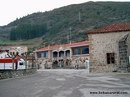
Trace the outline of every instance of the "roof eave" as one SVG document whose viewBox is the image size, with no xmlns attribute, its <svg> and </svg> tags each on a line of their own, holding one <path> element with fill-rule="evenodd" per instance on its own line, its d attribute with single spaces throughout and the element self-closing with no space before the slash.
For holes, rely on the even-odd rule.
<svg viewBox="0 0 130 97">
<path fill-rule="evenodd" d="M 125 32 L 123 31 L 127 32 L 125 31 L 130 31 L 130 29 L 128 30 L 120 30 L 112 31 L 108 31 L 104 32 L 106 31 L 102 32 L 103 31 L 99 32 L 89 32 L 86 34 L 101 34 L 104 33 L 102 34 L 106 33 L 110 33 L 121 32 Z"/>
</svg>

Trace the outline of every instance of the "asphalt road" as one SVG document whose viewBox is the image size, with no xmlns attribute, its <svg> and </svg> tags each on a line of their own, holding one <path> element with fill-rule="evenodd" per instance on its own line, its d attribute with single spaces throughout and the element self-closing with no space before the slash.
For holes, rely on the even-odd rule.
<svg viewBox="0 0 130 97">
<path fill-rule="evenodd" d="M 104 74 L 89 74 L 84 70 L 65 70 L 59 69 L 61 70 L 47 70 L 39 71 L 35 74 L 27 76 L 21 78 L 17 78 L 2 80 L 0 82 L 0 97 L 130 97 L 130 74 L 114 74 L 110 73 Z"/>
</svg>

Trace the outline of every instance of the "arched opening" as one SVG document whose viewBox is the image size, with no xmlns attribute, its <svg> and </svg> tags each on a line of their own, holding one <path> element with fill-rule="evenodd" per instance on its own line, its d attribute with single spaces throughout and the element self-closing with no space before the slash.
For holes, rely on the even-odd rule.
<svg viewBox="0 0 130 97">
<path fill-rule="evenodd" d="M 58 57 L 58 53 L 59 52 L 55 51 L 53 53 L 53 58 L 57 58 Z"/>
<path fill-rule="evenodd" d="M 70 57 L 70 50 L 66 50 L 65 52 L 65 56 L 68 57 Z"/>
<path fill-rule="evenodd" d="M 60 51 L 59 53 L 59 57 L 64 57 L 64 51 Z"/>
</svg>

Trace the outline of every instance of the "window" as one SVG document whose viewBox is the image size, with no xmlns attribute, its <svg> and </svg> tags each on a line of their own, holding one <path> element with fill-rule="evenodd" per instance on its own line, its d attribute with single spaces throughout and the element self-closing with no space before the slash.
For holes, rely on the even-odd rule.
<svg viewBox="0 0 130 97">
<path fill-rule="evenodd" d="M 59 57 L 64 57 L 64 51 L 60 51 L 59 53 Z"/>
<path fill-rule="evenodd" d="M 66 53 L 66 57 L 70 57 L 70 50 L 68 50 L 64 53 Z"/>
<path fill-rule="evenodd" d="M 83 47 L 78 47 L 72 48 L 73 51 L 73 55 L 80 55 L 85 54 L 89 54 L 89 47 L 87 46 L 81 46 Z"/>
<path fill-rule="evenodd" d="M 80 55 L 81 53 L 81 49 L 79 48 L 74 48 L 73 51 L 73 55 Z"/>
<path fill-rule="evenodd" d="M 37 55 L 38 58 L 41 58 L 41 53 L 38 52 Z"/>
<path fill-rule="evenodd" d="M 54 58 L 58 57 L 58 52 L 53 52 L 53 56 Z"/>
<path fill-rule="evenodd" d="M 42 56 L 43 58 L 47 58 L 48 56 L 48 51 L 44 51 L 46 52 L 42 52 Z"/>
<path fill-rule="evenodd" d="M 24 65 L 23 62 L 20 62 L 19 65 Z"/>
<path fill-rule="evenodd" d="M 107 64 L 114 64 L 115 62 L 115 53 L 107 53 Z"/>
<path fill-rule="evenodd" d="M 87 47 L 83 47 L 82 50 L 82 54 L 89 54 L 89 48 Z"/>
</svg>

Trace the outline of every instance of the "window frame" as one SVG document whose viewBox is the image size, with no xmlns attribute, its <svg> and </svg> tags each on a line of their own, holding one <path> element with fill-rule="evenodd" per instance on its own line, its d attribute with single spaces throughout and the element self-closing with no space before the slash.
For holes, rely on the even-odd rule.
<svg viewBox="0 0 130 97">
<path fill-rule="evenodd" d="M 107 64 L 115 64 L 115 53 L 106 53 L 106 58 L 107 62 L 106 60 Z"/>
<path fill-rule="evenodd" d="M 76 47 L 72 48 L 73 54 L 74 55 L 84 55 L 89 54 L 89 46 L 83 46 L 79 47 Z M 85 50 L 86 48 L 87 50 L 86 52 Z M 83 52 L 85 51 L 86 53 Z"/>
</svg>

